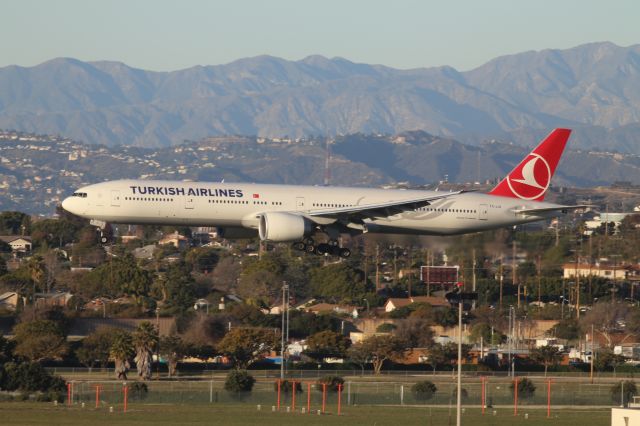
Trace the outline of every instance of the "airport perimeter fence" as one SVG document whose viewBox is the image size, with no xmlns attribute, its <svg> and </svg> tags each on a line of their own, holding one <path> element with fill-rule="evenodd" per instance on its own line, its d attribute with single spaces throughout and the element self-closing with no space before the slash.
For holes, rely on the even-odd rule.
<svg viewBox="0 0 640 426">
<path fill-rule="evenodd" d="M 301 391 L 294 394 L 282 391 L 278 397 L 277 380 L 263 379 L 256 382 L 251 392 L 240 394 L 228 393 L 224 388 L 224 379 L 206 380 L 165 380 L 144 382 L 147 390 L 142 392 L 138 381 L 70 381 L 69 397 L 66 403 L 95 407 L 122 407 L 126 396 L 129 406 L 140 404 L 245 404 L 253 409 L 259 406 L 264 410 L 323 410 L 336 413 L 340 404 L 343 411 L 354 405 L 423 406 L 455 406 L 456 400 L 455 394 L 456 382 L 450 378 L 422 376 L 415 381 L 372 381 L 346 380 L 340 392 L 327 390 L 326 394 L 315 380 L 301 380 Z M 549 402 L 552 409 L 578 406 L 595 406 L 604 407 L 621 405 L 617 398 L 612 396 L 611 388 L 614 383 L 591 383 L 580 380 L 551 379 L 551 393 L 549 398 L 549 380 L 542 378 L 530 378 L 536 388 L 532 396 L 518 398 L 518 407 L 545 408 Z M 513 382 L 511 378 L 489 378 L 463 377 L 462 405 L 473 407 L 481 407 L 483 399 L 488 408 L 512 408 L 515 402 L 514 394 L 510 386 Z M 412 391 L 412 386 L 420 380 L 428 380 L 436 384 L 437 390 L 430 398 L 424 399 Z"/>
</svg>

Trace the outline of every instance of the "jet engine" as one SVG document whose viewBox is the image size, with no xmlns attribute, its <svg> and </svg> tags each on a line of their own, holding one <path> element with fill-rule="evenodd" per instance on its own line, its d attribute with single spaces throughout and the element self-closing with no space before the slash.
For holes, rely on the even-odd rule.
<svg viewBox="0 0 640 426">
<path fill-rule="evenodd" d="M 310 221 L 302 216 L 294 214 L 281 212 L 268 212 L 260 215 L 259 228 L 259 235 L 261 239 L 275 242 L 280 242 L 297 241 L 312 233 L 314 229 L 314 224 Z"/>
</svg>

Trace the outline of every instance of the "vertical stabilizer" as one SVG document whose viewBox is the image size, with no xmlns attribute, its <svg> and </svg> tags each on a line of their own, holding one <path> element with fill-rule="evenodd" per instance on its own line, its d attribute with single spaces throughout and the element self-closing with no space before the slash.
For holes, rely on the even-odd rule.
<svg viewBox="0 0 640 426">
<path fill-rule="evenodd" d="M 559 128 L 554 130 L 488 194 L 493 195 L 539 201 L 543 200 L 571 132 L 571 130 Z"/>
</svg>

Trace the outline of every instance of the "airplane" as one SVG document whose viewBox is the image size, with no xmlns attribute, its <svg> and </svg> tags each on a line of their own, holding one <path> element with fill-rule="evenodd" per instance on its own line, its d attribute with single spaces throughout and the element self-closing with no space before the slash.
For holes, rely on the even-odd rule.
<svg viewBox="0 0 640 426">
<path fill-rule="evenodd" d="M 345 258 L 351 255 L 350 249 L 339 246 L 339 237 L 344 234 L 355 235 L 370 233 L 428 235 L 451 235 L 472 233 L 552 218 L 568 211 L 588 207 L 561 205 L 544 202 L 545 195 L 572 130 L 559 128 L 554 130 L 495 187 L 488 193 L 457 191 L 453 192 L 345 187 L 146 180 L 129 179 L 103 182 L 82 187 L 64 200 L 62 206 L 66 211 L 87 219 L 101 230 L 101 242 L 106 244 L 108 240 L 103 231 L 109 223 L 171 225 L 217 227 L 219 236 L 229 239 L 259 237 L 262 241 L 279 242 L 292 242 L 295 249 L 321 255 L 334 255 Z M 317 244 L 313 238 L 324 234 L 329 241 Z"/>
</svg>

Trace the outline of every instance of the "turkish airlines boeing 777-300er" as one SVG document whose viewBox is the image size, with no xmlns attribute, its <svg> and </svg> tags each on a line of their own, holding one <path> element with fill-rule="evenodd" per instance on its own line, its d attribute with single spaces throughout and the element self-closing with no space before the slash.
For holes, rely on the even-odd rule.
<svg viewBox="0 0 640 426">
<path fill-rule="evenodd" d="M 79 216 L 90 219 L 92 224 L 103 229 L 109 223 L 202 226 L 218 227 L 219 235 L 226 238 L 246 238 L 256 236 L 265 241 L 280 242 L 293 242 L 296 249 L 318 254 L 328 254 L 349 257 L 349 249 L 339 247 L 338 238 L 342 234 L 380 233 L 430 235 L 448 235 L 470 233 L 546 219 L 584 206 L 568 206 L 542 202 L 571 131 L 567 129 L 555 129 L 489 193 L 402 190 L 344 187 L 299 186 L 288 185 L 136 180 L 109 181 L 80 188 L 61 203 L 64 209 Z M 326 234 L 328 242 L 317 244 L 312 238 L 319 234 Z"/>
</svg>

